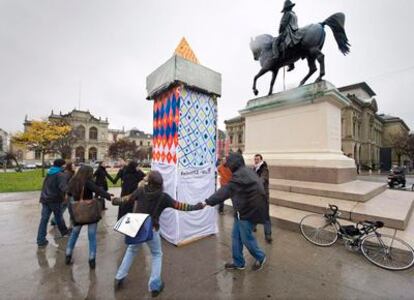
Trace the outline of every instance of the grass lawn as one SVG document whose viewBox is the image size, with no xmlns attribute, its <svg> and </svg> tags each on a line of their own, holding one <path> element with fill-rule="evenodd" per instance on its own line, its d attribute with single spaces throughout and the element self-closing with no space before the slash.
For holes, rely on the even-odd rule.
<svg viewBox="0 0 414 300">
<path fill-rule="evenodd" d="M 41 190 L 43 181 L 40 168 L 35 170 L 28 170 L 20 173 L 14 172 L 9 172 L 5 173 L 0 171 L 0 192 L 15 192 L 32 191 Z M 115 185 L 108 181 L 109 187 L 120 187 L 120 181 Z M 145 173 L 149 171 L 149 169 L 142 169 Z M 115 177 L 116 173 L 114 174 L 111 173 L 111 176 Z"/>
</svg>

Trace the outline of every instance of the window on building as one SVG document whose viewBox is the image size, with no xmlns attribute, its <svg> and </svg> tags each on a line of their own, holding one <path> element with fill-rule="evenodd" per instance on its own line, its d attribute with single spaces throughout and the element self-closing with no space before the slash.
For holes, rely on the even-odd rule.
<svg viewBox="0 0 414 300">
<path fill-rule="evenodd" d="M 40 160 L 41 158 L 41 151 L 39 150 L 35 150 L 35 160 Z"/>
<path fill-rule="evenodd" d="M 76 161 L 79 162 L 84 162 L 85 160 L 85 149 L 81 146 L 80 146 L 75 149 L 75 153 Z"/>
<path fill-rule="evenodd" d="M 3 146 L 3 139 L 0 135 L 0 151 L 4 151 Z"/>
<path fill-rule="evenodd" d="M 96 161 L 97 159 L 97 148 L 93 147 L 89 148 L 89 150 L 88 157 L 89 161 Z"/>
<path fill-rule="evenodd" d="M 151 144 L 150 140 L 149 142 L 148 140 L 147 145 L 150 146 Z"/>
<path fill-rule="evenodd" d="M 23 160 L 23 151 L 22 150 L 18 150 L 17 152 L 17 156 L 16 154 L 18 160 L 21 161 Z"/>
<path fill-rule="evenodd" d="M 80 139 L 85 139 L 85 127 L 82 125 L 81 125 L 77 127 L 76 130 L 76 136 Z"/>
<path fill-rule="evenodd" d="M 140 140 L 139 145 L 142 146 L 143 146 L 143 142 L 144 141 Z"/>
<path fill-rule="evenodd" d="M 96 127 L 91 127 L 89 130 L 89 139 L 92 140 L 97 140 L 98 138 L 98 131 Z"/>
<path fill-rule="evenodd" d="M 242 134 L 239 134 L 238 137 L 238 142 L 239 144 L 243 143 L 243 141 Z"/>
<path fill-rule="evenodd" d="M 233 135 L 230 135 L 230 144 L 233 144 Z"/>
</svg>

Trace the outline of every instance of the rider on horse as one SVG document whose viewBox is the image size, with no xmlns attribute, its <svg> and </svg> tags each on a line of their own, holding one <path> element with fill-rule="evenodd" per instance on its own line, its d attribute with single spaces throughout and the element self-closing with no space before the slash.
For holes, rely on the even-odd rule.
<svg viewBox="0 0 414 300">
<path fill-rule="evenodd" d="M 301 34 L 299 34 L 298 27 L 297 17 L 295 13 L 292 9 L 296 5 L 289 0 L 286 0 L 282 11 L 283 15 L 280 23 L 279 32 L 279 36 L 274 40 L 273 47 L 273 52 L 274 56 L 282 58 L 285 56 L 285 51 L 292 47 L 296 46 L 300 42 L 302 38 Z M 293 63 L 289 65 L 288 71 L 291 71 L 295 68 Z"/>
</svg>

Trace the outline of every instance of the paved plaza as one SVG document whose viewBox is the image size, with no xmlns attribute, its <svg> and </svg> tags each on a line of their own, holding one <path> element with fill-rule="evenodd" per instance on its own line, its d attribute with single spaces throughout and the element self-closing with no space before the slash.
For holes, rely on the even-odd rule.
<svg viewBox="0 0 414 300">
<path fill-rule="evenodd" d="M 232 223 L 231 208 L 226 207 L 226 215 L 219 217 L 220 233 L 183 247 L 178 248 L 164 241 L 163 278 L 165 282 L 165 289 L 158 299 L 414 299 L 414 282 L 413 269 L 400 272 L 392 272 L 380 269 L 370 264 L 359 254 L 346 250 L 340 243 L 330 248 L 320 248 L 312 245 L 304 240 L 301 235 L 293 230 L 281 227 L 277 224 L 273 225 L 274 244 L 265 245 L 260 225 L 257 235 L 268 256 L 267 262 L 263 270 L 255 273 L 249 269 L 242 271 L 224 271 L 224 263 L 230 259 L 231 248 L 230 235 Z M 112 230 L 116 217 L 116 208 L 110 205 L 98 227 L 98 243 L 97 266 L 95 271 L 89 271 L 86 230 L 83 229 L 74 254 L 74 265 L 66 266 L 64 262 L 64 251 L 67 239 L 53 239 L 54 230 L 50 228 L 48 237 L 50 244 L 45 250 L 38 250 L 35 241 L 40 212 L 40 207 L 37 201 L 38 191 L 28 193 L 0 194 L 0 219 L 1 229 L 0 268 L 2 272 L 0 278 L 1 299 L 148 299 L 152 296 L 147 291 L 147 282 L 150 270 L 150 258 L 142 252 L 138 255 L 122 290 L 114 293 L 113 278 L 124 252 L 125 247 L 121 235 Z M 251 257 L 247 254 L 249 267 L 253 262 Z"/>
</svg>

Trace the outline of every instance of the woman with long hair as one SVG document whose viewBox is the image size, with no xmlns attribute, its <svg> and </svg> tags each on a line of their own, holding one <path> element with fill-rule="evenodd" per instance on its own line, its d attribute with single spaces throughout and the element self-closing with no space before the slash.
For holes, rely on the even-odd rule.
<svg viewBox="0 0 414 300">
<path fill-rule="evenodd" d="M 191 205 L 173 200 L 169 195 L 163 192 L 163 179 L 161 175 L 158 171 L 151 171 L 132 195 L 126 197 L 114 199 L 112 204 L 117 205 L 125 201 L 135 203 L 134 208 L 134 213 L 145 213 L 151 216 L 153 224 L 153 239 L 144 243 L 149 247 L 151 253 L 152 259 L 151 275 L 149 280 L 148 287 L 153 296 L 157 296 L 164 289 L 164 284 L 161 278 L 162 260 L 162 256 L 161 239 L 159 233 L 160 224 L 159 223 L 159 218 L 164 209 L 169 208 L 184 211 L 191 211 L 203 209 L 203 204 L 199 203 L 195 205 Z M 141 244 L 134 244 L 128 246 L 121 264 L 117 272 L 115 279 L 115 289 L 119 289 L 123 281 L 127 275 Z"/>
<path fill-rule="evenodd" d="M 68 190 L 68 194 L 72 201 L 78 201 L 81 199 L 88 200 L 93 199 L 94 193 L 98 196 L 102 197 L 108 200 L 111 200 L 111 195 L 101 188 L 96 185 L 93 180 L 93 168 L 89 166 L 83 165 L 72 178 L 69 183 Z M 96 241 L 97 221 L 96 223 L 88 224 L 89 255 L 89 264 L 91 269 L 95 269 L 96 249 Z M 72 263 L 72 253 L 81 230 L 82 225 L 76 224 L 72 218 L 74 225 L 70 236 L 68 242 L 66 250 L 66 256 L 65 263 L 68 265 Z"/>
<path fill-rule="evenodd" d="M 122 180 L 121 191 L 121 197 L 128 195 L 134 192 L 137 188 L 139 183 L 145 176 L 144 172 L 138 168 L 138 163 L 135 161 L 130 161 L 123 171 L 120 177 L 117 176 L 114 180 L 115 185 L 118 179 L 119 178 Z M 131 213 L 133 209 L 133 202 L 128 202 L 119 206 L 118 215 L 118 220 L 127 213 Z"/>
</svg>

